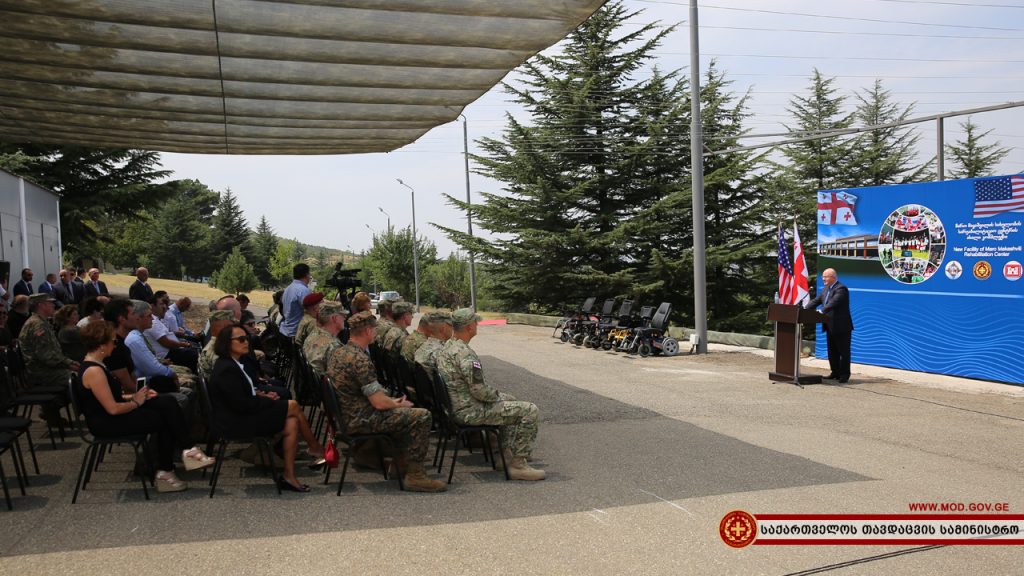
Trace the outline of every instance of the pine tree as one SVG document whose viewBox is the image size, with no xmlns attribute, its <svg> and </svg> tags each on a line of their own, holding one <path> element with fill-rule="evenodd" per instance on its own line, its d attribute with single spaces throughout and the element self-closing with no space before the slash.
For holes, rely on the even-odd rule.
<svg viewBox="0 0 1024 576">
<path fill-rule="evenodd" d="M 226 259 L 224 265 L 211 276 L 209 285 L 230 294 L 234 294 L 251 291 L 258 286 L 258 280 L 252 267 L 246 260 L 239 246 L 235 246 L 230 254 Z"/>
<path fill-rule="evenodd" d="M 278 241 L 273 230 L 263 215 L 251 239 L 252 249 L 252 262 L 254 270 L 262 286 L 271 286 L 277 283 L 271 270 L 271 261 L 277 251 Z"/>
<path fill-rule="evenodd" d="M 211 260 L 216 263 L 223 263 L 234 248 L 238 247 L 247 260 L 251 260 L 248 225 L 235 196 L 229 188 L 221 195 L 213 220 L 213 227 L 211 239 Z"/>
<path fill-rule="evenodd" d="M 905 126 L 879 129 L 864 133 L 854 139 L 856 154 L 851 163 L 852 186 L 876 186 L 905 183 L 933 179 L 929 169 L 932 163 L 916 165 L 916 148 L 920 137 L 912 127 Z M 863 126 L 879 125 L 900 122 L 910 117 L 914 108 L 913 104 L 905 106 L 893 102 L 891 92 L 884 88 L 880 79 L 876 79 L 872 88 L 856 93 L 857 107 L 854 114 L 856 122 Z"/>
<path fill-rule="evenodd" d="M 149 257 L 150 274 L 154 277 L 178 279 L 185 274 L 200 276 L 208 272 L 191 269 L 196 249 L 201 249 L 208 240 L 209 230 L 202 224 L 199 208 L 184 195 L 176 195 L 166 202 L 156 214 L 151 225 L 147 227 L 148 236 L 146 252 Z"/>
<path fill-rule="evenodd" d="M 954 179 L 972 178 L 992 175 L 992 170 L 1011 150 L 1002 147 L 998 141 L 990 144 L 981 143 L 993 130 L 978 133 L 979 127 L 969 117 L 959 125 L 965 133 L 964 138 L 953 144 L 946 145 L 946 152 L 952 159 L 954 167 L 949 172 L 949 176 Z"/>
<path fill-rule="evenodd" d="M 831 137 L 805 141 L 785 146 L 782 151 L 789 162 L 787 167 L 790 177 L 800 188 L 797 193 L 810 199 L 801 203 L 801 208 L 809 214 L 814 210 L 814 191 L 847 187 L 855 184 L 850 164 L 854 155 L 854 142 L 848 138 Z M 855 115 L 842 111 L 845 99 L 834 86 L 835 78 L 826 78 L 815 68 L 807 95 L 797 95 L 792 98 L 788 110 L 796 122 L 789 130 L 794 137 L 847 128 L 853 125 Z"/>
<path fill-rule="evenodd" d="M 363 262 L 363 266 L 368 269 L 382 290 L 397 290 L 405 300 L 413 301 L 415 292 L 415 280 L 413 256 L 413 245 L 411 227 L 399 229 L 390 226 L 385 233 L 374 234 L 372 246 Z M 426 300 L 426 286 L 423 273 L 436 261 L 436 247 L 432 241 L 420 235 L 417 242 L 418 263 L 421 275 L 421 300 Z"/>
<path fill-rule="evenodd" d="M 639 13 L 627 11 L 621 2 L 610 2 L 569 35 L 560 54 L 534 56 L 519 69 L 524 78 L 518 86 L 506 84 L 506 91 L 532 115 L 528 125 L 509 115 L 502 139 L 480 139 L 483 155 L 473 157 L 482 168 L 478 172 L 503 183 L 504 193 L 483 193 L 483 203 L 473 205 L 472 214 L 479 225 L 495 234 L 496 240 L 471 239 L 458 230 L 444 229 L 451 239 L 493 265 L 495 294 L 512 310 L 539 306 L 550 310 L 575 302 L 593 292 L 624 295 L 633 286 L 635 249 L 622 225 L 653 205 L 685 174 L 686 143 L 680 134 L 685 132 L 686 110 L 679 97 L 686 87 L 671 74 L 639 77 L 670 28 L 656 30 L 656 24 L 647 24 L 623 34 L 619 31 Z M 466 211 L 468 205 L 449 195 L 449 202 Z"/>
</svg>

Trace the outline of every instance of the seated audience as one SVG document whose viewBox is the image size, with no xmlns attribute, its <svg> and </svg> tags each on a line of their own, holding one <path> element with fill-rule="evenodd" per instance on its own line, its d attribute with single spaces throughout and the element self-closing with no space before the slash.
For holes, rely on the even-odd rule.
<svg viewBox="0 0 1024 576">
<path fill-rule="evenodd" d="M 82 329 L 88 324 L 95 321 L 102 320 L 102 314 L 105 303 L 96 297 L 90 297 L 81 303 L 79 312 L 80 316 L 77 326 Z"/>
<path fill-rule="evenodd" d="M 174 364 L 188 368 L 194 373 L 197 369 L 198 352 L 190 343 L 180 341 L 174 333 L 168 330 L 167 325 L 162 321 L 166 314 L 166 299 L 154 297 L 152 307 L 153 320 L 150 328 L 146 329 L 143 333 L 151 349 L 159 359 L 168 359 Z"/>
<path fill-rule="evenodd" d="M 313 367 L 317 374 L 321 375 L 326 373 L 326 362 L 333 350 L 342 345 L 337 335 L 345 328 L 346 318 L 345 312 L 340 303 L 336 302 L 323 302 L 319 308 L 317 319 L 318 324 L 306 338 L 303 344 L 303 351 L 309 364 Z"/>
<path fill-rule="evenodd" d="M 29 318 L 29 297 L 23 294 L 19 294 L 14 297 L 8 317 L 6 326 L 14 339 L 18 339 L 20 335 L 22 327 Z"/>
<path fill-rule="evenodd" d="M 226 432 L 238 435 L 270 436 L 283 432 L 284 474 L 277 481 L 281 488 L 297 492 L 310 492 L 310 486 L 300 483 L 295 474 L 295 461 L 300 435 L 307 444 L 309 455 L 318 459 L 323 457 L 323 448 L 311 431 L 300 407 L 295 401 L 279 399 L 275 394 L 260 392 L 240 362 L 241 358 L 248 352 L 249 339 L 243 327 L 237 324 L 229 324 L 218 333 L 215 348 L 217 358 L 210 383 L 210 395 L 216 422 Z"/>
<path fill-rule="evenodd" d="M 135 326 L 124 338 L 124 343 L 130 351 L 132 362 L 135 368 L 135 377 L 146 377 L 148 386 L 162 393 L 175 394 L 183 407 L 188 405 L 192 390 L 183 384 L 190 381 L 188 369 L 182 368 L 175 370 L 169 363 L 161 362 L 149 345 L 143 333 L 152 326 L 153 320 L 150 304 L 141 301 L 131 300 L 131 304 L 134 312 Z"/>
<path fill-rule="evenodd" d="M 108 370 L 104 362 L 114 348 L 115 334 L 112 326 L 105 322 L 93 322 L 81 331 L 82 340 L 87 350 L 74 391 L 81 402 L 82 410 L 91 433 L 101 436 L 154 434 L 156 447 L 156 469 L 155 481 L 158 492 L 173 492 L 188 489 L 188 484 L 176 476 L 173 462 L 175 450 L 181 449 L 182 460 L 187 471 L 212 466 L 215 461 L 196 446 L 190 446 L 186 422 L 176 402 L 171 397 L 159 396 L 155 392 L 144 387 L 131 393 L 123 393 L 118 381 Z"/>
<path fill-rule="evenodd" d="M 79 319 L 77 307 L 73 306 L 65 306 L 57 311 L 54 316 L 54 328 L 64 356 L 72 360 L 80 362 L 84 357 L 86 351 L 79 335 L 79 329 L 77 325 Z"/>
<path fill-rule="evenodd" d="M 351 313 L 354 314 L 361 312 L 372 310 L 372 300 L 366 292 L 360 291 L 354 295 L 351 301 Z"/>
</svg>

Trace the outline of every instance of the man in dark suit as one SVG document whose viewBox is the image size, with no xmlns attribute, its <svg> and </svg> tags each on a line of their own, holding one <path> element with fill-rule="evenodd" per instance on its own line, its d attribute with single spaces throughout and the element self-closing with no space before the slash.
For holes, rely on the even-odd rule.
<svg viewBox="0 0 1024 576">
<path fill-rule="evenodd" d="M 15 296 L 22 295 L 30 295 L 34 293 L 33 286 L 32 287 L 33 271 L 29 268 L 24 268 L 21 273 L 21 279 L 13 287 L 12 291 Z"/>
<path fill-rule="evenodd" d="M 848 382 L 850 375 L 852 330 L 854 329 L 850 310 L 849 292 L 846 286 L 838 282 L 835 270 L 830 268 L 822 272 L 824 290 L 808 303 L 806 308 L 813 309 L 819 306 L 826 317 L 826 322 L 822 325 L 827 337 L 828 356 L 831 372 L 824 378 L 837 380 L 840 384 Z"/>
<path fill-rule="evenodd" d="M 42 294 L 50 294 L 54 299 L 55 309 L 58 309 L 63 306 L 64 300 L 56 292 L 56 284 L 57 278 L 55 274 L 50 273 L 45 276 L 45 280 L 38 286 L 38 292 Z"/>
<path fill-rule="evenodd" d="M 142 266 L 136 269 L 136 276 L 137 280 L 130 286 L 129 293 L 129 297 L 134 300 L 139 300 L 147 302 L 151 301 L 153 297 L 153 289 L 147 284 L 148 278 L 148 270 Z"/>
<path fill-rule="evenodd" d="M 85 297 L 104 295 L 109 297 L 109 293 L 105 284 L 105 283 L 99 280 L 100 272 L 97 268 L 90 269 L 88 274 L 89 280 L 85 284 Z"/>
<path fill-rule="evenodd" d="M 62 269 L 60 273 L 59 281 L 55 286 L 54 294 L 56 298 L 66 304 L 78 304 L 80 300 L 80 295 L 79 288 L 71 279 L 74 273 L 70 270 Z"/>
</svg>

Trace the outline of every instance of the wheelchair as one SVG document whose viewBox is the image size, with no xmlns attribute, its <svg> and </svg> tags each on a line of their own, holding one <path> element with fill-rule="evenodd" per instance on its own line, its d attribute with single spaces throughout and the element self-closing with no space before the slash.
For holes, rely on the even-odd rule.
<svg viewBox="0 0 1024 576">
<path fill-rule="evenodd" d="M 557 322 L 553 332 L 552 337 L 557 338 L 564 342 L 572 341 L 578 345 L 582 343 L 586 331 L 588 330 L 587 325 L 594 323 L 591 317 L 591 312 L 596 299 L 595 297 L 588 297 L 578 309 L 567 314 Z"/>
<path fill-rule="evenodd" d="M 664 301 L 649 320 L 632 330 L 632 335 L 629 345 L 629 349 L 643 357 L 660 354 L 668 357 L 677 355 L 679 351 L 679 341 L 667 335 L 668 319 L 671 313 L 672 307 L 670 303 Z"/>
</svg>

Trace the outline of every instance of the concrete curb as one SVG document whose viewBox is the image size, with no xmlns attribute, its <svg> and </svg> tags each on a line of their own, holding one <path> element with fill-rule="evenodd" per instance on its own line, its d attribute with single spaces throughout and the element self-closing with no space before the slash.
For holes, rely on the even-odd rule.
<svg viewBox="0 0 1024 576">
<path fill-rule="evenodd" d="M 774 350 L 774 337 L 746 334 L 712 331 L 708 331 L 708 343 L 715 343 Z M 522 324 L 534 326 L 554 328 L 561 317 L 531 314 L 509 313 L 507 317 L 508 324 Z M 669 327 L 669 334 L 673 337 L 685 342 L 694 331 L 690 328 L 678 327 Z M 802 348 L 802 352 L 809 355 L 814 353 L 814 341 L 804 340 Z"/>
</svg>

